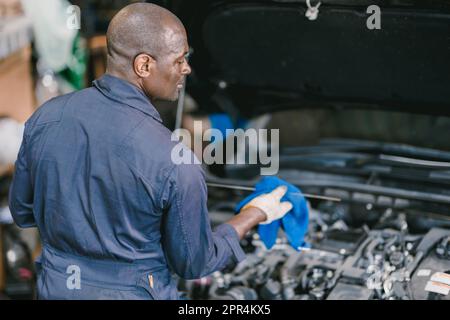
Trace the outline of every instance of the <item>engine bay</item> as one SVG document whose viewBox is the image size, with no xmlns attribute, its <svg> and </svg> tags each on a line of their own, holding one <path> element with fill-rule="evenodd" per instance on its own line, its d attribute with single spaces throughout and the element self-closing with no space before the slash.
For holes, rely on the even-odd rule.
<svg viewBox="0 0 450 320">
<path fill-rule="evenodd" d="M 244 261 L 221 272 L 216 272 L 209 276 L 198 280 L 180 280 L 179 287 L 189 299 L 276 300 L 399 300 L 419 299 L 444 300 L 450 299 L 448 293 L 450 273 L 450 220 L 444 216 L 433 216 L 389 208 L 382 209 L 345 202 L 319 201 L 310 204 L 308 233 L 305 239 L 309 246 L 297 251 L 289 245 L 282 229 L 273 248 L 267 251 L 256 230 L 251 232 L 240 242 L 248 257 Z M 210 214 L 213 225 L 223 223 L 232 214 L 236 202 L 230 199 L 237 199 L 242 196 L 241 192 L 210 188 Z"/>
</svg>

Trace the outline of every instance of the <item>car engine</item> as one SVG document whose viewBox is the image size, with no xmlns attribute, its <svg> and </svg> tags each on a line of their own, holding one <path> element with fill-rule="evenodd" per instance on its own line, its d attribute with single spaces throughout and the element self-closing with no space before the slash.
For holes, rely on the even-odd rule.
<svg viewBox="0 0 450 320">
<path fill-rule="evenodd" d="M 450 288 L 450 231 L 448 218 L 429 216 L 387 208 L 381 211 L 371 207 L 325 201 L 321 201 L 310 206 L 309 229 L 306 239 L 309 247 L 297 251 L 290 246 L 281 229 L 275 246 L 268 251 L 255 231 L 250 233 L 240 242 L 247 255 L 246 259 L 234 266 L 201 279 L 188 281 L 180 280 L 180 289 L 189 299 L 246 300 L 258 299 L 269 300 L 369 300 L 373 299 L 390 300 L 425 299 L 438 300 L 450 299 L 446 288 Z M 232 214 L 236 202 L 228 200 L 234 196 L 239 197 L 239 192 L 230 192 L 213 188 L 210 201 L 210 213 L 213 224 L 218 224 L 227 220 Z M 219 199 L 224 196 L 229 199 L 225 201 Z"/>
</svg>

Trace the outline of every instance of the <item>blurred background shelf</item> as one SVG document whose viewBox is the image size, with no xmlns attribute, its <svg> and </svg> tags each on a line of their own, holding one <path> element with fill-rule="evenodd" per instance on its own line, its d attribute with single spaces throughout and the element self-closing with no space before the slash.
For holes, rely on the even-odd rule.
<svg viewBox="0 0 450 320">
<path fill-rule="evenodd" d="M 0 117 L 10 117 L 20 122 L 24 122 L 31 114 L 35 107 L 31 61 L 31 45 L 32 37 L 31 22 L 28 18 L 24 16 L 20 9 L 20 1 L 6 0 L 0 0 Z"/>
</svg>

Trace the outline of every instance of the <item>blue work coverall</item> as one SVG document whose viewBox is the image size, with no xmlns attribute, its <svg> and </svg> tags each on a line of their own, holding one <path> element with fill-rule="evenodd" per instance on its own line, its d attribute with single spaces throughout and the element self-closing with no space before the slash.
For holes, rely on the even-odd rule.
<svg viewBox="0 0 450 320">
<path fill-rule="evenodd" d="M 239 244 L 238 234 L 230 224 L 223 224 L 211 231 L 207 208 L 207 190 L 202 169 L 196 164 L 175 164 L 171 159 L 171 152 L 176 143 L 171 141 L 171 132 L 164 127 L 157 111 L 142 91 L 131 83 L 110 75 L 104 75 L 89 88 L 52 99 L 39 108 L 26 123 L 24 137 L 17 160 L 13 182 L 10 191 L 9 204 L 15 223 L 21 227 L 38 227 L 44 249 L 36 262 L 38 299 L 179 299 L 173 272 L 186 279 L 199 278 L 226 267 L 230 263 L 240 261 L 246 257 Z"/>
</svg>

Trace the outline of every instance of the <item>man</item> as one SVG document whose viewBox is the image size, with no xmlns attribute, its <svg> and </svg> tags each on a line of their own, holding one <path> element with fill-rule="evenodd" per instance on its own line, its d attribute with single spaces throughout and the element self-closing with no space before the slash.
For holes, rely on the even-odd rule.
<svg viewBox="0 0 450 320">
<path fill-rule="evenodd" d="M 167 10 L 152 4 L 139 3 L 125 7 L 112 19 L 107 32 L 108 57 L 106 74 L 95 82 L 92 87 L 48 101 L 27 121 L 10 194 L 10 206 L 15 222 L 22 227 L 38 226 L 43 244 L 43 252 L 37 263 L 38 276 L 37 287 L 39 299 L 177 299 L 178 295 L 171 271 L 187 279 L 199 278 L 245 258 L 238 242 L 251 228 L 260 223 L 268 223 L 281 217 L 293 207 L 289 202 L 279 203 L 287 189 L 278 188 L 253 200 L 229 221 L 212 231 L 207 212 L 207 191 L 201 167 L 196 165 L 175 165 L 169 156 L 175 144 L 170 139 L 171 133 L 162 125 L 160 117 L 151 102 L 157 99 L 175 100 L 186 76 L 192 71 L 185 58 L 188 51 L 186 32 L 180 21 Z"/>
</svg>

